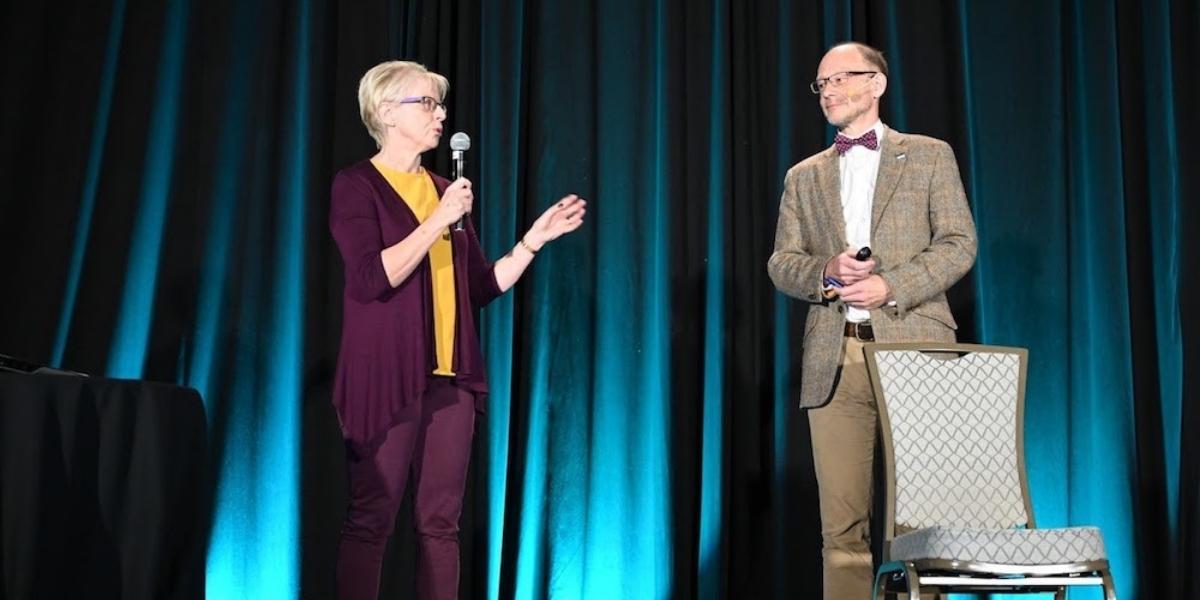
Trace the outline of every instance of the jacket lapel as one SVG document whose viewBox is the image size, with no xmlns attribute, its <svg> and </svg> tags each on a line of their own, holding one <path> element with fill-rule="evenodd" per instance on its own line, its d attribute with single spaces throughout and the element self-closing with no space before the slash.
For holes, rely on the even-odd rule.
<svg viewBox="0 0 1200 600">
<path fill-rule="evenodd" d="M 408 204 L 396 191 L 391 185 L 386 178 L 370 160 L 366 158 L 364 169 L 380 197 L 384 199 L 383 208 L 395 218 L 403 222 L 407 222 L 408 226 L 414 229 L 420 225 L 420 221 Z"/>
<path fill-rule="evenodd" d="M 878 228 L 882 215 L 890 201 L 907 163 L 905 146 L 906 136 L 889 128 L 886 128 L 880 148 L 880 162 L 877 177 L 874 196 L 872 201 L 871 236 L 874 243 L 875 232 Z"/>
<path fill-rule="evenodd" d="M 825 151 L 817 167 L 817 182 L 819 187 L 817 196 L 822 199 L 822 204 L 827 214 L 827 223 L 832 223 L 836 225 L 830 232 L 834 239 L 836 251 L 841 252 L 845 245 L 845 226 L 840 191 L 840 183 L 839 156 L 832 146 Z"/>
</svg>

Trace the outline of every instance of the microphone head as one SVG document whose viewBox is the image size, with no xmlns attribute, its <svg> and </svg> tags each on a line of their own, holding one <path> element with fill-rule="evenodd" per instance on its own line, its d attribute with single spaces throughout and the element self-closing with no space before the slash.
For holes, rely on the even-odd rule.
<svg viewBox="0 0 1200 600">
<path fill-rule="evenodd" d="M 456 132 L 451 137 L 449 143 L 451 150 L 462 151 L 470 150 L 471 142 L 470 137 L 463 132 Z"/>
</svg>

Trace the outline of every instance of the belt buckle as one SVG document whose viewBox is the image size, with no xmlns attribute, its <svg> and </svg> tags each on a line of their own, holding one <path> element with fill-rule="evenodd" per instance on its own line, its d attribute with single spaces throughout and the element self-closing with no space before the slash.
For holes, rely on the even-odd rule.
<svg viewBox="0 0 1200 600">
<path fill-rule="evenodd" d="M 854 337 L 857 341 L 864 342 L 874 342 L 873 334 L 873 330 L 869 321 L 864 321 L 862 322 L 858 322 L 852 323 L 854 331 Z M 870 337 L 864 337 L 860 332 L 865 328 L 870 330 Z"/>
</svg>

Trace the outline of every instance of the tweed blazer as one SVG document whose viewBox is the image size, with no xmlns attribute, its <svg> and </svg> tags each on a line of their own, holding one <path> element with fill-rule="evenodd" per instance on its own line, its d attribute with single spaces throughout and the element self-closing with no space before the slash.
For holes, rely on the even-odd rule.
<svg viewBox="0 0 1200 600">
<path fill-rule="evenodd" d="M 974 262 L 977 246 L 975 227 L 952 149 L 945 142 L 925 136 L 905 134 L 886 127 L 879 149 L 880 161 L 872 204 L 871 245 L 877 273 L 889 284 L 896 305 L 870 310 L 875 339 L 881 342 L 916 341 L 955 341 L 956 325 L 944 292 L 967 273 Z M 768 274 L 779 291 L 811 304 L 804 327 L 800 403 L 802 409 L 823 406 L 832 396 L 841 362 L 846 307 L 839 299 L 827 300 L 820 294 L 824 264 L 847 248 L 840 190 L 839 157 L 833 146 L 797 164 L 787 171 L 779 211 L 774 250 L 768 262 Z"/>
</svg>

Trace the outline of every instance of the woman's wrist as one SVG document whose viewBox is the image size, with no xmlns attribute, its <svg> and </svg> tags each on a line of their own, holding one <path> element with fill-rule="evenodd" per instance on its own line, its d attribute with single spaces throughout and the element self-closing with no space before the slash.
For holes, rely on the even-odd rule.
<svg viewBox="0 0 1200 600">
<path fill-rule="evenodd" d="M 540 247 L 536 247 L 531 244 L 527 242 L 526 237 L 523 237 L 518 240 L 518 245 L 522 247 L 531 254 L 536 255 L 541 248 Z"/>
</svg>

